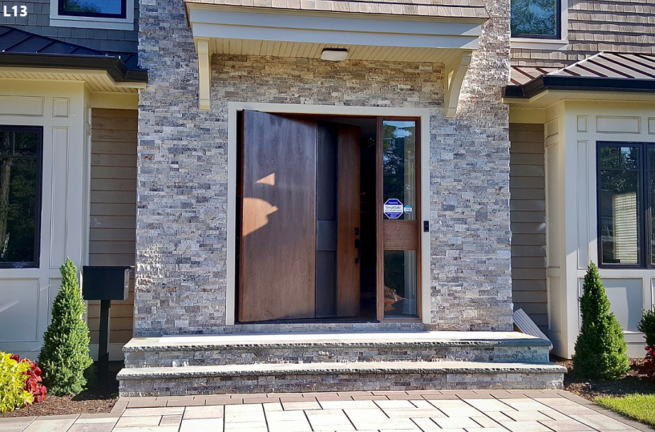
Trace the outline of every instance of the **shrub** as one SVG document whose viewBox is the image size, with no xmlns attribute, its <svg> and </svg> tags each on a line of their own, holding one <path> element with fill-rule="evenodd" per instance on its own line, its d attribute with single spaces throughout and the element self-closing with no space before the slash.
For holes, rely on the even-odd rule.
<svg viewBox="0 0 655 432">
<path fill-rule="evenodd" d="M 89 354 L 89 329 L 83 318 L 85 309 L 77 277 L 77 270 L 73 262 L 68 257 L 66 261 L 60 268 L 62 278 L 61 287 L 54 301 L 52 309 L 52 320 L 44 336 L 44 345 L 39 356 L 38 362 L 43 370 L 42 378 L 51 393 L 55 395 L 68 395 L 77 394 L 84 390 L 87 381 L 85 377 L 85 370 L 91 366 L 93 362 Z"/>
<path fill-rule="evenodd" d="M 11 357 L 14 361 L 27 363 L 29 367 L 23 374 L 27 376 L 24 385 L 24 389 L 30 393 L 33 397 L 33 404 L 44 400 L 48 389 L 43 385 L 41 376 L 42 372 L 37 363 L 26 358 L 21 360 L 18 355 L 14 354 Z"/>
<path fill-rule="evenodd" d="M 640 370 L 640 374 L 646 375 L 648 380 L 655 383 L 655 347 L 649 346 L 645 348 L 647 352 L 645 359 L 645 362 L 641 371 Z"/>
<path fill-rule="evenodd" d="M 638 325 L 638 330 L 644 333 L 646 340 L 646 344 L 650 347 L 655 347 L 655 307 L 654 309 L 648 310 L 643 311 L 641 320 Z"/>
<path fill-rule="evenodd" d="M 590 378 L 613 379 L 619 378 L 629 370 L 630 365 L 622 328 L 610 310 L 610 303 L 607 297 L 596 266 L 592 261 L 584 280 L 584 293 L 580 300 L 580 304 L 582 316 L 582 327 L 576 342 L 573 363 L 575 373 L 580 376 Z"/>
<path fill-rule="evenodd" d="M 29 368 L 28 362 L 21 362 L 17 361 L 8 354 L 0 351 L 0 413 L 4 413 L 12 411 L 16 408 L 32 403 L 33 399 L 32 395 L 24 389 L 26 377 L 25 373 Z"/>
</svg>

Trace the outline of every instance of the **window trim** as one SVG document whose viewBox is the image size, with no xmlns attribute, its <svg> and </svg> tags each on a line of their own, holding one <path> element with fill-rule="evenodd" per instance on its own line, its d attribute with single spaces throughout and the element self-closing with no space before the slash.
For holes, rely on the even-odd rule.
<svg viewBox="0 0 655 432">
<path fill-rule="evenodd" d="M 5 125 L 0 124 L 0 131 L 23 132 L 36 132 L 38 136 L 39 144 L 37 148 L 37 171 L 36 175 L 37 183 L 35 212 L 36 214 L 35 223 L 34 256 L 35 260 L 26 262 L 0 262 L 0 269 L 9 268 L 40 268 L 41 223 L 42 215 L 42 191 L 43 187 L 42 183 L 43 169 L 43 126 Z"/>
<path fill-rule="evenodd" d="M 127 16 L 127 0 L 119 0 L 121 5 L 121 12 L 118 14 L 100 13 L 78 12 L 72 12 L 64 10 L 64 0 L 58 0 L 58 16 L 76 16 L 80 17 L 101 18 L 106 18 L 125 19 Z"/>
<path fill-rule="evenodd" d="M 625 269 L 650 269 L 655 268 L 655 263 L 652 259 L 651 250 L 655 242 L 652 236 L 652 203 L 648 178 L 651 170 L 650 161 L 648 154 L 650 149 L 655 149 L 655 143 L 646 142 L 622 141 L 597 141 L 596 146 L 596 207 L 598 268 Z M 605 147 L 627 147 L 630 146 L 639 146 L 641 151 L 640 160 L 641 164 L 639 184 L 640 188 L 639 203 L 637 214 L 638 242 L 639 251 L 638 256 L 639 264 L 624 264 L 602 263 L 603 251 L 601 213 L 601 171 L 600 148 Z"/>
<path fill-rule="evenodd" d="M 121 0 L 125 5 L 125 17 L 95 15 L 84 15 L 60 14 L 60 0 L 50 0 L 50 26 L 55 27 L 84 28 L 135 31 L 135 0 Z"/>
<path fill-rule="evenodd" d="M 511 39 L 511 48 L 518 49 L 561 50 L 566 49 L 568 45 L 568 8 L 569 0 L 558 0 L 559 25 L 558 38 L 550 37 L 536 37 L 528 35 L 510 35 Z"/>
<path fill-rule="evenodd" d="M 562 0 L 555 0 L 556 4 L 557 27 L 555 36 L 548 35 L 538 34 L 515 34 L 517 35 L 511 33 L 511 3 L 510 6 L 510 32 L 511 38 L 537 39 L 538 40 L 560 40 L 562 35 Z"/>
</svg>

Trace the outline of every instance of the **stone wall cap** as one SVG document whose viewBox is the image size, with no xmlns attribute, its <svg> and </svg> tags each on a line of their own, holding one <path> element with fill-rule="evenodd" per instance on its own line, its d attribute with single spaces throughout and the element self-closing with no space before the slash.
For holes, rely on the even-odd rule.
<svg viewBox="0 0 655 432">
<path fill-rule="evenodd" d="M 398 333 L 382 332 L 368 333 L 318 333 L 266 334 L 199 335 L 133 338 L 123 347 L 123 352 L 182 351 L 229 349 L 248 349 L 257 348 L 278 349 L 295 348 L 376 347 L 405 348 L 416 347 L 421 348 L 446 347 L 550 347 L 550 341 L 516 332 L 408 332 Z"/>
<path fill-rule="evenodd" d="M 467 373 L 486 374 L 512 373 L 549 374 L 562 374 L 566 372 L 566 368 L 552 363 L 497 363 L 475 362 L 371 362 L 353 363 L 297 363 L 275 364 L 230 365 L 167 367 L 124 368 L 118 374 L 117 379 L 122 380 L 193 378 L 225 376 L 261 376 L 335 374 L 374 374 L 385 373 L 420 374 L 424 373 L 433 374 L 463 374 Z"/>
</svg>

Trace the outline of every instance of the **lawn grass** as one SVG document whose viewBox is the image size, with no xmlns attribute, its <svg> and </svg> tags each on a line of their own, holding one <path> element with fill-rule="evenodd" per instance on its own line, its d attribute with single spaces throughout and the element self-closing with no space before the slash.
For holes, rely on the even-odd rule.
<svg viewBox="0 0 655 432">
<path fill-rule="evenodd" d="M 655 427 L 655 394 L 633 394 L 622 397 L 613 397 L 609 396 L 597 397 L 593 401 L 604 407 L 610 409 L 630 418 L 643 422 Z"/>
</svg>

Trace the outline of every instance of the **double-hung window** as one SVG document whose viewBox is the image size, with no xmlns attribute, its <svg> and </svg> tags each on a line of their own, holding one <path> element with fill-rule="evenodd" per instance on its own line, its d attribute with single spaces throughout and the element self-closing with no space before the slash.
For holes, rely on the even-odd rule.
<svg viewBox="0 0 655 432">
<path fill-rule="evenodd" d="M 561 39 L 561 0 L 511 0 L 511 36 L 521 38 Z"/>
<path fill-rule="evenodd" d="M 651 210 L 655 200 L 655 144 L 643 143 L 614 143 L 604 142 L 598 144 L 597 160 L 598 202 L 598 228 L 599 260 L 601 265 L 607 267 L 655 267 L 655 214 Z"/>
<path fill-rule="evenodd" d="M 41 188 L 42 150 L 42 127 L 0 126 L 0 268 L 15 267 L 39 267 Z"/>
</svg>

